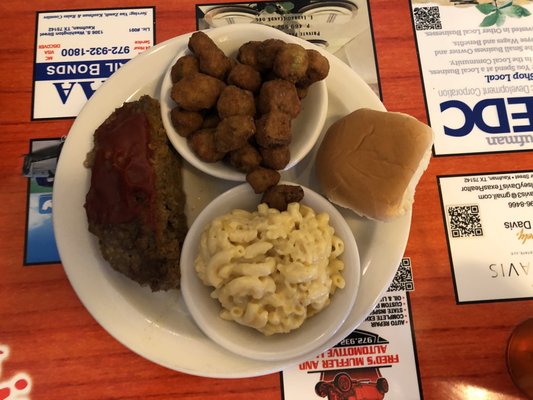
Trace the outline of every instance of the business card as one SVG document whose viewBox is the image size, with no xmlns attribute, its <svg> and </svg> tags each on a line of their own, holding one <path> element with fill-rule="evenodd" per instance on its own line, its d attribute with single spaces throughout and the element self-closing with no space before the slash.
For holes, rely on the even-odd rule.
<svg viewBox="0 0 533 400">
<path fill-rule="evenodd" d="M 415 290 L 410 258 L 404 258 L 392 283 L 373 311 L 361 325 L 335 346 L 314 358 L 282 372 L 282 391 L 284 400 L 317 399 L 325 398 L 332 399 L 381 399 L 385 398 L 398 399 L 422 399 L 422 394 L 415 348 L 410 308 L 409 292 Z"/>
<path fill-rule="evenodd" d="M 155 36 L 154 23 L 154 7 L 132 8 L 37 12 L 34 73 L 32 120 L 76 117 L 86 102 L 103 82 L 129 60 L 154 45 Z"/>
<path fill-rule="evenodd" d="M 435 155 L 448 155 L 533 150 L 533 11 L 533 2 L 524 0 L 484 0 L 474 1 L 466 0 L 430 2 L 423 0 L 411 0 L 413 21 L 424 88 L 429 121 L 436 134 L 434 148 Z"/>
<path fill-rule="evenodd" d="M 533 170 L 527 171 L 470 175 L 439 176 L 438 180 L 456 296 L 457 303 L 521 299 L 533 299 Z"/>
<path fill-rule="evenodd" d="M 340 2 L 319 2 L 311 0 L 297 0 L 290 2 L 275 2 L 225 3 L 202 5 L 196 5 L 197 29 L 204 29 L 214 28 L 231 24 L 244 23 L 253 23 L 267 25 L 283 31 L 288 34 L 301 38 L 325 49 L 350 65 L 373 90 L 379 95 L 379 82 L 373 42 L 373 36 L 368 4 L 368 0 L 347 0 Z"/>
<path fill-rule="evenodd" d="M 63 137 L 53 139 L 39 139 L 31 140 L 29 152 L 24 158 L 23 169 L 23 175 L 28 178 L 27 209 L 24 261 L 24 265 L 59 263 L 60 259 L 54 236 L 52 218 L 53 205 L 52 198 L 53 186 L 57 162 L 64 141 Z"/>
</svg>

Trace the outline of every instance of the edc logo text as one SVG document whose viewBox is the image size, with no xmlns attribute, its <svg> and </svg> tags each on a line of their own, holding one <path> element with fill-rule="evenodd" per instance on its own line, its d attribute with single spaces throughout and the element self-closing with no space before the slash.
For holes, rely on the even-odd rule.
<svg viewBox="0 0 533 400">
<path fill-rule="evenodd" d="M 485 133 L 493 134 L 527 132 L 533 132 L 533 97 L 516 97 L 512 98 L 503 98 L 485 99 L 481 100 L 471 107 L 462 101 L 458 100 L 451 100 L 440 103 L 440 109 L 442 113 L 450 109 L 456 109 L 463 113 L 464 118 L 464 122 L 462 126 L 453 128 L 448 126 L 444 126 L 444 131 L 445 135 L 455 137 L 462 137 L 471 133 L 475 126 Z M 486 110 L 496 110 L 496 120 L 491 120 L 490 126 L 486 120 L 487 115 Z M 514 105 L 521 105 L 525 106 L 525 112 L 523 107 Z M 514 111 L 517 109 L 521 109 L 521 111 Z"/>
</svg>

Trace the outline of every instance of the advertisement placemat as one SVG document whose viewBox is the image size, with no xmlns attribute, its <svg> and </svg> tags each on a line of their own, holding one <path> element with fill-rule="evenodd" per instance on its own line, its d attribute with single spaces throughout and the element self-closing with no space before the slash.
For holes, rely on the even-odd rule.
<svg viewBox="0 0 533 400">
<path fill-rule="evenodd" d="M 129 60 L 154 45 L 155 38 L 154 21 L 154 7 L 132 8 L 43 12 L 37 12 L 34 72 L 32 120 L 76 117 L 85 103 L 102 83 L 114 72 Z"/>
<path fill-rule="evenodd" d="M 517 172 L 469 175 L 439 176 L 438 180 L 457 301 L 459 303 L 533 298 L 533 171 Z"/>
<path fill-rule="evenodd" d="M 413 21 L 424 88 L 429 121 L 436 134 L 434 149 L 435 156 L 446 155 L 533 150 L 533 47 L 533 2 L 525 0 L 438 1 L 429 3 L 424 0 L 411 0 Z"/>
<path fill-rule="evenodd" d="M 24 158 L 23 175 L 28 178 L 28 189 L 26 231 L 24 255 L 24 265 L 58 263 L 60 260 L 53 231 L 52 216 L 53 207 L 52 196 L 54 178 L 57 162 L 64 141 L 63 137 L 54 139 L 47 139 L 31 140 L 29 152 Z"/>
<path fill-rule="evenodd" d="M 271 26 L 320 46 L 350 65 L 375 92 L 379 96 L 380 92 L 376 60 L 374 48 L 371 22 L 367 0 L 356 0 L 337 2 L 319 2 L 307 0 L 298 0 L 290 2 L 223 3 L 196 6 L 197 29 L 208 29 L 236 23 L 257 23 Z"/>
<path fill-rule="evenodd" d="M 373 311 L 361 325 L 337 345 L 314 358 L 282 372 L 282 392 L 284 400 L 317 399 L 325 398 L 330 400 L 367 399 L 421 399 L 422 395 L 410 308 L 409 292 L 415 290 L 410 258 L 405 257 L 402 261 L 394 280 Z"/>
</svg>

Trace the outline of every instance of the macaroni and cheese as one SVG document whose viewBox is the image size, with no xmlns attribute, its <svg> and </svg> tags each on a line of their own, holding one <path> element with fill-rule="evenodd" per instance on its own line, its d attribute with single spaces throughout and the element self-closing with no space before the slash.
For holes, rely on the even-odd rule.
<svg viewBox="0 0 533 400">
<path fill-rule="evenodd" d="M 211 296 L 219 301 L 222 307 L 220 315 L 223 319 L 231 320 L 256 329 L 266 335 L 288 332 L 299 327 L 305 319 L 319 312 L 330 303 L 330 299 L 337 289 L 341 289 L 346 285 L 342 273 L 344 264 L 340 257 L 344 250 L 344 242 L 335 235 L 334 229 L 329 223 L 329 215 L 325 213 L 316 214 L 314 210 L 299 203 L 290 203 L 286 211 L 281 212 L 262 203 L 254 212 L 234 210 L 215 219 L 205 227 L 200 239 L 199 254 L 194 262 L 196 271 L 203 284 L 214 287 Z"/>
</svg>

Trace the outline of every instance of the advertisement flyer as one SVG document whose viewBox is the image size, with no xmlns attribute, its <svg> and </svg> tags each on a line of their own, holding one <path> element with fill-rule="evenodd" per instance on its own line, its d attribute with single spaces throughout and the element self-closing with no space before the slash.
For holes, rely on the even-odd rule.
<svg viewBox="0 0 533 400">
<path fill-rule="evenodd" d="M 528 0 L 460 0 L 456 1 L 438 0 L 431 2 L 424 0 L 411 0 L 413 21 L 424 88 L 429 121 L 436 134 L 434 148 L 434 155 L 446 155 L 533 150 L 533 15 L 533 3 Z"/>
<path fill-rule="evenodd" d="M 32 120 L 76 117 L 83 105 L 109 76 L 129 60 L 154 45 L 154 8 L 135 8 L 46 12 L 37 12 L 34 75 Z"/>
<path fill-rule="evenodd" d="M 367 0 L 346 0 L 338 2 L 321 2 L 306 0 L 297 0 L 289 2 L 266 2 L 196 5 L 197 29 L 208 29 L 236 23 L 256 23 L 270 26 L 306 40 L 327 50 L 351 66 L 372 89 L 379 95 L 379 86 L 376 61 L 374 50 L 371 24 Z"/>
<path fill-rule="evenodd" d="M 438 177 L 442 205 L 457 302 L 461 303 L 517 299 L 533 299 L 533 170 L 526 171 L 480 175 L 459 175 Z"/>
<path fill-rule="evenodd" d="M 325 398 L 329 400 L 373 399 L 421 399 L 422 395 L 415 349 L 409 302 L 409 292 L 415 290 L 410 259 L 404 257 L 393 282 L 373 311 L 361 325 L 337 345 L 314 358 L 282 372 L 283 400 L 318 399 Z"/>
<path fill-rule="evenodd" d="M 63 145 L 64 138 L 50 139 L 31 140 L 30 145 L 30 152 L 24 157 L 23 175 L 28 178 L 28 192 L 25 247 L 24 256 L 24 265 L 56 263 L 60 262 L 53 231 L 52 216 L 53 207 L 52 198 L 53 184 L 57 161 Z"/>
</svg>

